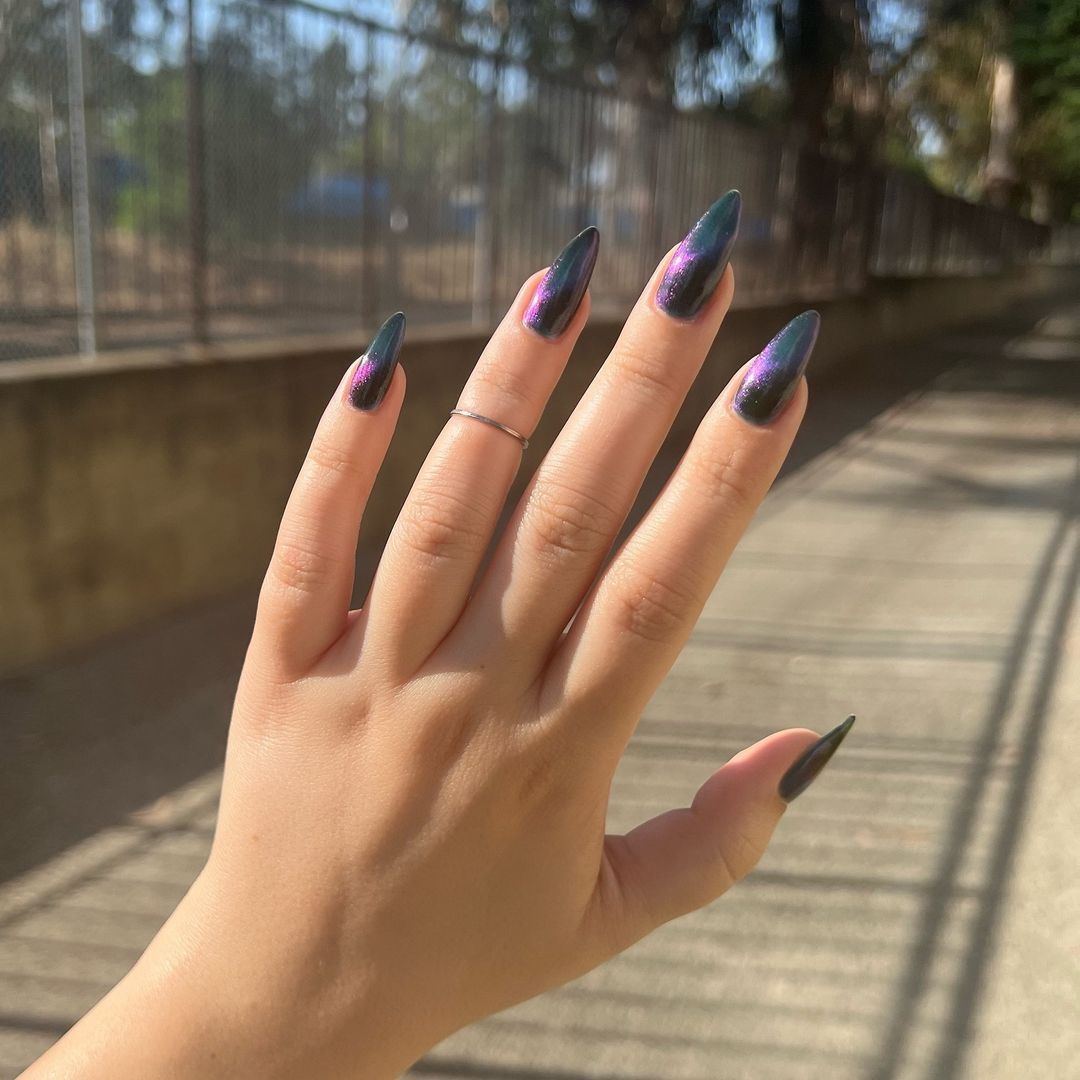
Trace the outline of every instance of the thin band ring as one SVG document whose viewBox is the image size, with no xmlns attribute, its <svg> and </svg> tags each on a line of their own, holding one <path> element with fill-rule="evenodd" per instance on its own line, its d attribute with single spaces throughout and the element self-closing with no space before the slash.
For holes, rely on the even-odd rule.
<svg viewBox="0 0 1080 1080">
<path fill-rule="evenodd" d="M 511 436 L 520 443 L 523 453 L 529 445 L 529 440 L 519 432 L 489 417 L 463 409 L 453 409 L 450 414 L 469 418 L 481 422 L 497 429 Z"/>
</svg>

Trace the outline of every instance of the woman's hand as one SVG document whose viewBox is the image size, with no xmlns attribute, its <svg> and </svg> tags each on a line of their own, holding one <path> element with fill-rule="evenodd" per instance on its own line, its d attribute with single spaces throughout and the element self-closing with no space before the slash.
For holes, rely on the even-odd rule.
<svg viewBox="0 0 1080 1080">
<path fill-rule="evenodd" d="M 393 1077 L 444 1036 L 473 1020 L 578 976 L 662 924 L 719 896 L 757 863 L 786 803 L 816 774 L 850 725 L 819 741 L 810 730 L 783 731 L 738 754 L 707 781 L 687 808 L 673 810 L 622 836 L 604 836 L 611 777 L 640 714 L 682 648 L 718 576 L 785 457 L 806 406 L 803 371 L 818 329 L 815 313 L 798 317 L 736 377 L 711 410 L 663 492 L 607 566 L 610 548 L 725 315 L 734 285 L 727 261 L 739 214 L 737 194 L 719 201 L 655 272 L 605 364 L 533 477 L 487 564 L 484 559 L 522 454 L 515 433 L 531 434 L 588 315 L 586 289 L 596 253 L 595 229 L 576 237 L 548 272 L 527 281 L 464 388 L 458 407 L 512 429 L 451 415 L 406 500 L 362 610 L 349 612 L 360 517 L 402 408 L 406 377 L 396 362 L 405 320 L 393 317 L 329 402 L 283 517 L 235 704 L 216 836 L 207 867 L 132 974 L 36 1067 L 42 1074 L 121 1077 Z"/>
</svg>

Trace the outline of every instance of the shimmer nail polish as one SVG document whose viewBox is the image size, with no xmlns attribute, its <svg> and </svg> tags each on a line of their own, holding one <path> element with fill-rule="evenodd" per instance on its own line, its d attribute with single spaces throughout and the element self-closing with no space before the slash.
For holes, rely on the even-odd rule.
<svg viewBox="0 0 1080 1080">
<path fill-rule="evenodd" d="M 786 802 L 791 802 L 807 788 L 819 774 L 839 747 L 855 722 L 855 716 L 851 715 L 843 722 L 807 749 L 792 765 L 785 773 L 778 785 L 778 793 Z"/>
<path fill-rule="evenodd" d="M 656 294 L 656 302 L 660 308 L 673 317 L 685 320 L 693 319 L 713 292 L 727 266 L 738 230 L 741 211 L 741 194 L 736 190 L 731 190 L 715 202 L 697 222 L 679 245 L 669 263 Z"/>
<path fill-rule="evenodd" d="M 599 251 L 599 231 L 593 226 L 589 226 L 570 241 L 556 258 L 539 284 L 523 318 L 524 324 L 549 340 L 558 338 L 566 328 L 576 312 L 589 283 Z"/>
<path fill-rule="evenodd" d="M 398 312 L 385 321 L 360 359 L 355 371 L 348 394 L 349 403 L 356 408 L 365 411 L 374 410 L 381 402 L 390 384 L 403 340 L 406 320 L 403 312 Z"/>
<path fill-rule="evenodd" d="M 759 425 L 767 424 L 779 414 L 790 399 L 804 372 L 817 337 L 820 325 L 820 317 L 816 311 L 807 311 L 794 318 L 769 342 L 753 360 L 733 398 L 733 407 L 744 419 Z"/>
</svg>

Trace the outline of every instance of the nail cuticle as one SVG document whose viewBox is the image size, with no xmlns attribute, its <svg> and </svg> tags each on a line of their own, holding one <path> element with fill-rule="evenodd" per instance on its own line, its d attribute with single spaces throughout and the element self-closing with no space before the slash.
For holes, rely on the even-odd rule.
<svg viewBox="0 0 1080 1080">
<path fill-rule="evenodd" d="M 672 255 L 655 296 L 656 306 L 666 314 L 681 321 L 692 321 L 701 311 L 714 292 L 727 267 L 738 231 L 741 209 L 741 194 L 733 189 L 716 201 L 694 225 Z"/>
<path fill-rule="evenodd" d="M 813 744 L 797 758 L 784 774 L 778 785 L 778 794 L 788 804 L 805 791 L 821 772 L 849 733 L 855 721 L 855 715 L 850 715 L 847 719 Z"/>
<path fill-rule="evenodd" d="M 357 361 L 347 395 L 349 404 L 360 411 L 373 411 L 383 400 L 391 382 L 394 370 L 397 364 L 404 335 L 406 321 L 403 312 L 397 312 L 384 322 L 361 357 Z"/>
<path fill-rule="evenodd" d="M 599 231 L 593 226 L 589 226 L 570 241 L 552 263 L 537 287 L 522 319 L 523 325 L 549 341 L 557 339 L 566 329 L 576 313 L 587 289 L 594 269 L 599 249 Z"/>
<path fill-rule="evenodd" d="M 731 400 L 731 408 L 741 419 L 758 426 L 768 425 L 781 414 L 793 396 L 805 371 L 815 344 L 820 326 L 820 317 L 816 311 L 806 311 L 790 321 L 761 351 L 751 362 Z"/>
</svg>

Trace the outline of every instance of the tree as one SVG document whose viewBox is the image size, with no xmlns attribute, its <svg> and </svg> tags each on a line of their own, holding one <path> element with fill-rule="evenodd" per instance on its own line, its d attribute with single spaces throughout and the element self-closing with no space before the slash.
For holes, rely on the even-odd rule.
<svg viewBox="0 0 1080 1080">
<path fill-rule="evenodd" d="M 748 0 L 606 0 L 602 3 L 571 4 L 561 0 L 494 0 L 488 4 L 470 0 L 411 0 L 406 21 L 412 31 L 429 32 L 463 43 L 492 49 L 548 73 L 572 75 L 588 84 L 614 87 L 627 96 L 671 103 L 696 68 L 699 75 L 721 56 L 743 67 L 750 63 L 748 47 L 754 32 L 756 5 Z"/>
<path fill-rule="evenodd" d="M 909 60 L 896 100 L 898 111 L 910 121 L 901 141 L 907 145 L 893 147 L 897 154 L 905 153 L 922 162 L 929 177 L 944 190 L 974 199 L 982 195 L 990 143 L 994 58 L 998 51 L 990 42 L 1000 38 L 1000 26 L 995 26 L 992 5 L 977 5 L 960 18 L 949 12 L 931 13 L 927 30 Z"/>
<path fill-rule="evenodd" d="M 1017 139 L 1018 162 L 1032 183 L 1033 209 L 1042 217 L 1055 216 L 1080 222 L 1080 0 L 1028 0 L 1018 5 L 1013 17 L 1011 49 L 1016 63 L 1021 124 Z"/>
<path fill-rule="evenodd" d="M 829 149 L 844 156 L 867 160 L 880 151 L 885 135 L 890 95 L 917 36 L 881 14 L 871 0 L 628 0 L 575 4 L 513 0 L 480 3 L 475 0 L 413 0 L 406 21 L 414 31 L 432 31 L 463 43 L 494 49 L 549 73 L 569 73 L 594 84 L 615 87 L 622 95 L 694 107 L 740 109 L 746 115 L 779 120 L 803 146 Z M 928 0 L 903 0 L 898 5 L 912 21 Z"/>
</svg>

